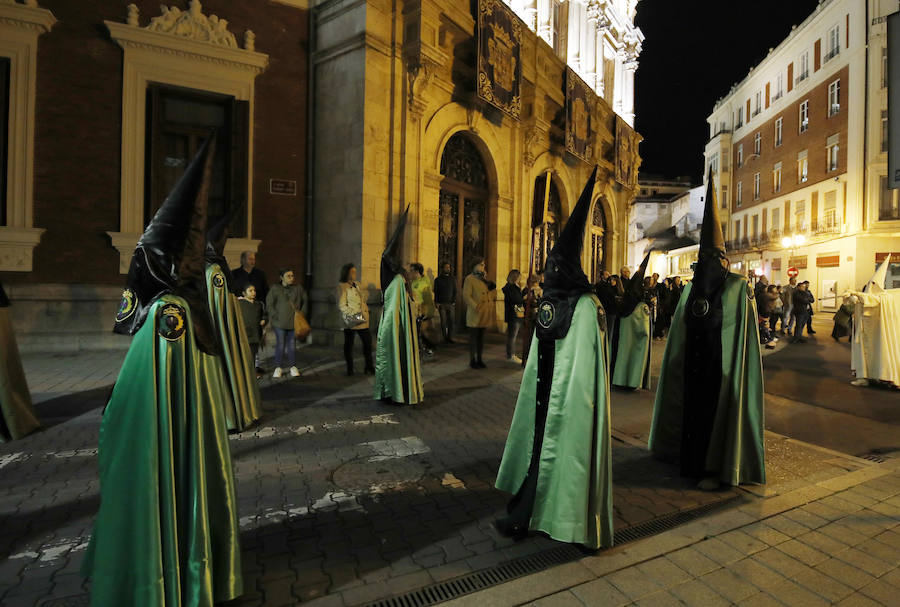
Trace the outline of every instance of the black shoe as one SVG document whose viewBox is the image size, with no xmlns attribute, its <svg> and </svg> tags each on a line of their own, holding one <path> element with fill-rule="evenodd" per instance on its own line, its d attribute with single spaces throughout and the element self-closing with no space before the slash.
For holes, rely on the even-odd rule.
<svg viewBox="0 0 900 607">
<path fill-rule="evenodd" d="M 476 368 L 482 369 L 487 367 L 487 365 L 482 361 L 480 360 L 476 362 Z"/>
<path fill-rule="evenodd" d="M 257 373 L 261 374 L 265 374 L 267 372 L 261 367 L 257 366 L 255 369 Z"/>
<path fill-rule="evenodd" d="M 493 523 L 494 528 L 502 535 L 506 537 L 510 537 L 517 540 L 524 539 L 528 534 L 528 530 L 522 526 L 511 522 L 509 518 L 503 518 L 499 519 L 496 519 Z"/>
<path fill-rule="evenodd" d="M 475 369 L 481 368 L 478 365 L 477 361 L 473 360 L 471 360 L 470 363 L 470 368 Z"/>
<path fill-rule="evenodd" d="M 812 330 L 807 330 L 807 332 L 809 335 L 816 334 L 816 331 Z"/>
</svg>

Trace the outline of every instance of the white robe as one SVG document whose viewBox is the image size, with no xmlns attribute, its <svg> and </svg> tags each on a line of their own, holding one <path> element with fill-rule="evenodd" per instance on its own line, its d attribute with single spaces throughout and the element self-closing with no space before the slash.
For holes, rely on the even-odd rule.
<svg viewBox="0 0 900 607">
<path fill-rule="evenodd" d="M 900 388 L 900 289 L 879 290 L 874 289 L 869 292 L 852 292 L 858 299 L 853 317 L 854 329 L 851 354 L 851 367 L 857 378 L 887 381 Z"/>
</svg>

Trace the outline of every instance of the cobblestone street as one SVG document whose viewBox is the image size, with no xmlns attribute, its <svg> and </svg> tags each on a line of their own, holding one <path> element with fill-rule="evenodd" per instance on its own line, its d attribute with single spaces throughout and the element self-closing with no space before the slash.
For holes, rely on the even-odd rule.
<svg viewBox="0 0 900 607">
<path fill-rule="evenodd" d="M 286 605 L 313 599 L 327 605 L 363 605 L 561 545 L 541 536 L 515 543 L 498 535 L 490 524 L 503 510 L 508 496 L 492 488 L 521 378 L 521 369 L 500 359 L 501 345 L 489 344 L 489 369 L 469 371 L 465 344 L 444 348 L 424 366 L 427 400 L 419 407 L 398 407 L 370 400 L 371 379 L 364 376 L 346 377 L 334 351 L 301 348 L 304 374 L 299 380 L 263 380 L 264 417 L 256 427 L 231 437 L 241 529 L 245 594 L 234 605 Z M 6 580 L 0 604 L 14 606 L 86 604 L 86 588 L 78 571 L 99 501 L 95 454 L 101 408 L 121 360 L 121 352 L 25 359 L 39 413 L 48 428 L 25 439 L 0 446 L 0 579 Z M 877 464 L 767 433 L 768 486 L 703 493 L 678 476 L 677 469 L 650 458 L 640 438 L 618 430 L 617 418 L 636 424 L 652 408 L 652 392 L 613 393 L 614 504 L 616 532 L 717 502 L 736 506 L 720 515 L 748 524 L 757 522 L 750 514 L 809 486 L 879 469 Z M 679 578 L 707 575 L 694 551 L 726 550 L 718 540 L 706 540 L 670 557 L 665 566 L 684 565 Z M 586 558 L 576 571 L 600 572 L 658 540 L 652 538 Z M 763 542 L 783 536 L 765 524 L 729 535 L 753 548 L 755 562 L 776 551 Z M 847 504 L 872 505 L 859 496 L 837 499 L 830 509 L 819 508 L 815 528 L 831 524 L 825 513 L 860 518 Z M 874 486 L 885 501 L 874 511 L 883 525 L 900 511 L 884 480 Z M 596 585 L 557 598 L 600 604 L 581 595 L 600 587 Z M 545 572 L 484 591 L 490 593 L 540 578 Z M 637 585 L 624 603 L 640 598 Z M 554 586 L 539 597 L 568 588 Z M 875 536 L 852 536 L 861 543 Z"/>
</svg>

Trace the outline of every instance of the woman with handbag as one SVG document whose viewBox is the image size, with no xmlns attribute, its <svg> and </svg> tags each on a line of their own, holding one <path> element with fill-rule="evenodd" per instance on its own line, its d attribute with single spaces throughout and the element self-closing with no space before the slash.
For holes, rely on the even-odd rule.
<svg viewBox="0 0 900 607">
<path fill-rule="evenodd" d="M 276 336 L 276 343 L 274 357 L 275 367 L 273 378 L 282 378 L 282 365 L 284 361 L 289 367 L 289 372 L 292 377 L 298 377 L 300 372 L 295 365 L 295 351 L 294 342 L 296 321 L 301 319 L 296 317 L 299 312 L 303 325 L 306 321 L 302 316 L 302 310 L 305 306 L 306 300 L 305 294 L 301 286 L 294 283 L 294 272 L 289 269 L 281 269 L 280 274 L 281 282 L 272 286 L 266 298 L 266 307 L 269 317 L 269 325 L 274 329 Z"/>
<path fill-rule="evenodd" d="M 504 314 L 507 325 L 507 333 L 506 350 L 507 360 L 516 364 L 522 364 L 522 359 L 514 353 L 515 342 L 524 320 L 525 312 L 525 304 L 523 290 L 518 284 L 521 274 L 516 268 L 509 272 L 506 285 L 501 289 L 504 295 Z"/>
<path fill-rule="evenodd" d="M 344 354 L 346 362 L 348 376 L 354 375 L 353 347 L 355 336 L 358 335 L 362 343 L 365 362 L 365 374 L 374 374 L 374 368 L 372 360 L 372 345 L 369 327 L 369 311 L 366 303 L 360 292 L 358 283 L 356 282 L 357 270 L 354 264 L 346 263 L 341 270 L 337 302 L 344 328 Z"/>
</svg>

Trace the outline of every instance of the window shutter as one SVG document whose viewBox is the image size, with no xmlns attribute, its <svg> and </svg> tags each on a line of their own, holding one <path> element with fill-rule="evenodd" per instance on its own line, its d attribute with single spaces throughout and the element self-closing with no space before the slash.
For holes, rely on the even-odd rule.
<svg viewBox="0 0 900 607">
<path fill-rule="evenodd" d="M 749 98 L 748 98 L 746 102 L 746 114 L 747 122 L 751 121 L 750 120 L 751 114 L 751 102 Z"/>
<path fill-rule="evenodd" d="M 849 38 L 850 22 L 850 18 L 849 14 L 846 14 L 845 37 L 845 48 L 849 48 Z"/>
<path fill-rule="evenodd" d="M 788 66 L 787 71 L 787 90 L 788 92 L 792 91 L 793 87 L 793 71 L 794 65 L 792 61 Z"/>
<path fill-rule="evenodd" d="M 811 203 L 810 208 L 811 218 L 814 223 L 817 220 L 818 214 L 818 191 L 813 191 L 811 195 Z"/>
<path fill-rule="evenodd" d="M 767 82 L 765 88 L 765 107 L 767 110 L 770 105 L 770 83 Z"/>
<path fill-rule="evenodd" d="M 791 209 L 789 200 L 786 200 L 784 204 L 784 230 L 787 231 L 790 225 L 790 211 Z"/>
<path fill-rule="evenodd" d="M 817 39 L 814 44 L 814 71 L 818 71 L 821 66 L 821 39 Z"/>
</svg>

